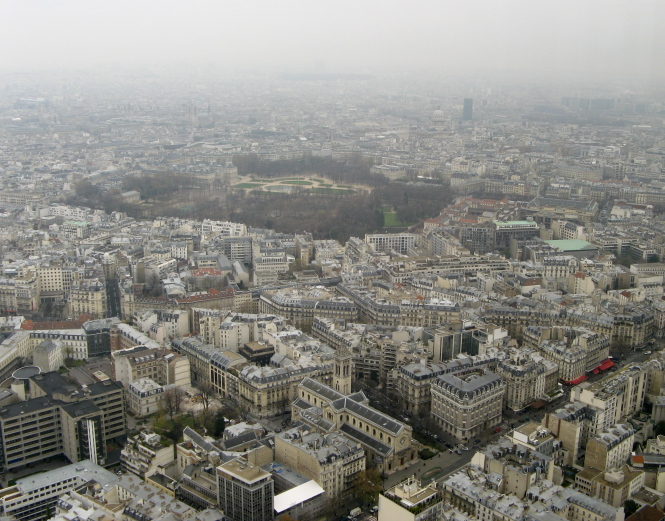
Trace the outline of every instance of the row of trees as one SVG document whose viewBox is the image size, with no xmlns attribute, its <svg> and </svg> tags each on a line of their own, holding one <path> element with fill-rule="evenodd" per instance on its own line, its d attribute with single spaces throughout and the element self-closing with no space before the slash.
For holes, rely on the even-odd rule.
<svg viewBox="0 0 665 521">
<path fill-rule="evenodd" d="M 338 183 L 372 185 L 372 191 L 332 195 L 314 194 L 308 191 L 286 194 L 263 192 L 251 192 L 227 187 L 219 191 L 204 191 L 198 188 L 197 180 L 190 175 L 168 171 L 130 176 L 124 179 L 122 188 L 104 192 L 85 179 L 76 185 L 76 195 L 68 203 L 103 209 L 108 212 L 121 211 L 138 218 L 160 215 L 197 219 L 210 219 L 242 222 L 254 227 L 272 228 L 285 233 L 311 232 L 315 238 L 332 238 L 344 242 L 351 236 L 358 236 L 379 231 L 384 225 L 383 209 L 393 210 L 401 223 L 414 223 L 436 215 L 453 199 L 449 187 L 444 185 L 422 185 L 390 182 L 381 176 L 369 174 L 370 163 L 358 155 L 347 161 L 335 161 L 331 159 L 311 158 L 289 161 L 261 162 L 256 156 L 245 155 L 234 158 L 241 173 L 252 172 L 266 177 L 305 173 L 325 176 Z M 125 202 L 121 196 L 122 191 L 137 190 L 149 205 L 138 205 Z"/>
</svg>

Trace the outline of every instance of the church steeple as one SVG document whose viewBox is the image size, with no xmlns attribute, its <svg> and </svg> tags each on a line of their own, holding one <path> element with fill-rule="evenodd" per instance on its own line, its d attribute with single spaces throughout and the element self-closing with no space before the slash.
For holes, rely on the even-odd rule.
<svg viewBox="0 0 665 521">
<path fill-rule="evenodd" d="M 333 379 L 333 389 L 345 395 L 351 394 L 351 380 L 353 359 L 352 355 L 345 346 L 338 348 L 335 355 L 335 365 Z"/>
</svg>

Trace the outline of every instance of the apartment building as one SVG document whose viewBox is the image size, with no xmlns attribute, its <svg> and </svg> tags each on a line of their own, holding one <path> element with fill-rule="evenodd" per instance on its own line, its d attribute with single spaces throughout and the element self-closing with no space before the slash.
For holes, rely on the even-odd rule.
<svg viewBox="0 0 665 521">
<path fill-rule="evenodd" d="M 39 367 L 42 372 L 46 372 L 57 371 L 64 363 L 64 345 L 61 341 L 44 340 L 35 347 L 32 354 L 33 365 Z"/>
<path fill-rule="evenodd" d="M 24 329 L 17 331 L 6 338 L 0 343 L 0 377 L 7 379 L 17 369 L 32 358 L 36 347 L 44 341 L 56 342 L 60 347 L 63 359 L 70 358 L 81 360 L 88 358 L 87 339 L 83 329 L 32 330 Z M 51 350 L 46 360 L 41 360 L 50 364 L 55 364 L 60 355 L 56 351 Z"/>
<path fill-rule="evenodd" d="M 321 288 L 312 289 L 287 289 L 262 292 L 259 298 L 259 313 L 280 315 L 284 317 L 297 328 L 309 330 L 315 317 L 321 317 L 354 321 L 358 319 L 358 310 L 356 304 L 347 297 L 336 296 L 332 293 Z"/>
<path fill-rule="evenodd" d="M 174 461 L 174 450 L 171 444 L 163 445 L 160 435 L 150 431 L 143 431 L 128 439 L 121 451 L 120 461 L 122 467 L 126 472 L 130 472 L 143 479 L 157 472 L 159 467 Z"/>
<path fill-rule="evenodd" d="M 54 521 L 65 521 L 74 517 L 83 521 L 91 521 L 95 519 L 106 519 L 110 521 L 120 521 L 127 519 L 150 521 L 167 517 L 174 521 L 223 521 L 224 516 L 220 511 L 210 508 L 200 512 L 173 497 L 172 491 L 157 478 L 144 482 L 131 473 L 116 477 L 116 483 L 97 482 L 93 475 L 91 480 L 62 495 L 55 505 Z M 170 481 L 166 484 L 171 485 Z"/>
<path fill-rule="evenodd" d="M 160 344 L 149 337 L 143 332 L 128 324 L 119 322 L 111 324 L 109 336 L 110 348 L 111 352 L 130 349 L 139 346 L 144 346 L 153 349 L 157 349 L 162 348 Z"/>
<path fill-rule="evenodd" d="M 252 263 L 253 257 L 253 237 L 228 237 L 219 235 L 215 238 L 212 243 L 217 248 L 231 261 L 237 261 L 248 265 Z"/>
<path fill-rule="evenodd" d="M 553 481 L 555 473 L 555 463 L 553 458 L 536 450 L 532 451 L 520 443 L 504 437 L 499 439 L 495 442 L 489 444 L 474 454 L 471 464 L 479 467 L 487 474 L 494 473 L 502 478 L 495 483 L 498 492 L 502 494 L 508 494 L 523 498 L 527 495 L 529 488 L 536 482 L 542 480 Z"/>
<path fill-rule="evenodd" d="M 587 442 L 584 463 L 584 467 L 604 471 L 615 471 L 620 469 L 627 463 L 632 451 L 635 432 L 633 428 L 627 424 L 618 424 L 612 426 L 607 430 L 590 437 Z"/>
<path fill-rule="evenodd" d="M 537 350 L 542 357 L 556 364 L 559 369 L 559 379 L 568 382 L 574 382 L 599 366 L 609 358 L 610 338 L 589 329 L 580 327 L 572 328 L 557 326 L 552 327 L 528 326 L 523 330 L 523 345 L 529 348 Z"/>
<path fill-rule="evenodd" d="M 645 484 L 645 473 L 634 469 L 624 464 L 621 468 L 613 471 L 605 471 L 594 468 L 586 467 L 575 475 L 575 485 L 578 490 L 586 494 L 587 496 L 597 498 L 609 505 L 616 508 L 621 508 L 629 498 L 641 490 Z"/>
<path fill-rule="evenodd" d="M 405 254 L 416 245 L 417 237 L 415 234 L 407 233 L 400 233 L 396 234 L 365 234 L 365 243 L 371 246 L 372 250 L 378 252 L 386 252 L 395 251 L 401 254 Z"/>
<path fill-rule="evenodd" d="M 353 490 L 355 480 L 359 472 L 365 469 L 365 452 L 360 444 L 339 433 L 322 433 L 314 432 L 306 426 L 301 426 L 289 429 L 274 437 L 275 447 L 275 461 L 297 470 L 304 476 L 314 481 L 324 489 L 326 498 L 330 500 L 345 500 Z"/>
<path fill-rule="evenodd" d="M 442 497 L 434 482 L 426 486 L 414 477 L 410 477 L 402 482 L 380 493 L 378 505 L 379 511 L 379 521 L 390 521 L 398 519 L 402 521 L 417 521 L 433 519 L 439 519 L 446 506 Z"/>
<path fill-rule="evenodd" d="M 204 219 L 200 225 L 200 232 L 207 235 L 217 234 L 223 237 L 241 237 L 247 235 L 247 229 L 245 224 L 223 221 L 215 221 L 208 219 Z"/>
<path fill-rule="evenodd" d="M 82 326 L 86 336 L 87 348 L 87 357 L 106 356 L 110 355 L 111 351 L 111 330 L 113 326 L 118 324 L 121 321 L 116 317 L 100 320 L 93 320 L 85 322 Z"/>
<path fill-rule="evenodd" d="M 238 375 L 237 370 L 247 363 L 246 359 L 237 353 L 229 350 L 219 350 L 210 345 L 206 344 L 196 337 L 173 339 L 172 348 L 178 353 L 187 357 L 190 363 L 190 372 L 193 385 L 212 383 L 216 392 L 224 397 L 238 398 Z"/>
<path fill-rule="evenodd" d="M 74 281 L 71 287 L 69 297 L 69 311 L 71 315 L 77 317 L 85 314 L 90 316 L 93 319 L 103 319 L 107 317 L 107 298 L 106 285 L 103 280 L 95 279 L 86 279 L 79 281 Z"/>
<path fill-rule="evenodd" d="M 587 496 L 583 492 L 559 486 L 545 479 L 538 480 L 529 488 L 525 497 L 521 498 L 514 494 L 501 494 L 492 479 L 493 474 L 488 474 L 478 467 L 470 465 L 445 478 L 442 485 L 444 500 L 467 515 L 482 519 L 491 519 L 497 521 L 511 521 L 533 517 L 538 518 L 537 513 L 546 511 L 549 519 L 565 519 L 571 521 L 587 520 L 592 521 L 614 521 L 624 514 L 621 509 L 609 505 L 598 499 Z"/>
<path fill-rule="evenodd" d="M 233 383 L 237 385 L 237 398 L 242 406 L 258 417 L 269 417 L 281 414 L 288 410 L 297 395 L 297 388 L 304 379 L 314 378 L 332 384 L 333 372 L 333 362 L 323 364 L 279 368 L 273 367 L 261 367 L 248 365 L 239 370 L 237 380 Z"/>
<path fill-rule="evenodd" d="M 427 365 L 425 359 L 423 361 L 400 366 L 396 386 L 396 390 L 400 398 L 400 402 L 404 409 L 415 416 L 425 415 L 429 415 L 431 407 L 431 386 L 432 382 L 437 376 L 445 371 L 443 364 L 431 364 Z"/>
<path fill-rule="evenodd" d="M 139 379 L 148 378 L 161 385 L 172 385 L 182 388 L 187 388 L 191 386 L 190 366 L 188 358 L 170 350 L 164 349 L 150 349 L 143 345 L 125 350 L 112 352 L 112 359 L 114 375 L 114 379 L 120 382 L 126 387 Z"/>
<path fill-rule="evenodd" d="M 133 413 L 136 417 L 142 417 L 154 414 L 162 409 L 164 397 L 164 386 L 159 384 L 150 378 L 140 378 L 131 382 L 127 388 L 127 406 L 129 411 Z"/>
<path fill-rule="evenodd" d="M 259 286 L 277 282 L 279 274 L 288 272 L 289 268 L 289 263 L 287 253 L 281 248 L 269 248 L 256 248 L 259 250 L 254 253 L 252 261 L 253 275 L 253 281 L 254 285 Z"/>
<path fill-rule="evenodd" d="M 378 325 L 425 327 L 434 327 L 442 323 L 459 319 L 460 313 L 460 306 L 451 301 L 437 298 L 423 298 L 413 293 L 409 294 L 397 288 L 386 291 L 381 291 L 363 286 L 343 283 L 337 286 L 337 291 L 342 295 L 349 298 L 357 306 L 360 319 L 365 322 Z"/>
<path fill-rule="evenodd" d="M 558 381 L 559 369 L 557 364 L 535 353 L 522 349 L 514 349 L 503 359 L 499 361 L 495 369 L 496 374 L 500 376 L 505 384 L 504 407 L 515 412 L 522 411 L 539 399 L 549 401 L 549 394 L 558 389 Z"/>
<path fill-rule="evenodd" d="M 423 257 L 411 257 L 390 261 L 384 265 L 384 278 L 393 284 L 404 283 L 407 277 L 414 277 L 420 274 L 443 274 L 450 275 L 457 274 L 462 275 L 466 273 L 489 273 L 493 271 L 510 270 L 510 263 L 504 256 L 493 254 L 482 255 L 456 256 L 431 258 Z"/>
<path fill-rule="evenodd" d="M 482 432 L 498 425 L 502 419 L 502 408 L 506 385 L 498 375 L 482 368 L 474 368 L 468 371 L 452 374 L 442 374 L 435 379 L 431 387 L 432 396 L 431 413 L 444 432 L 462 441 L 468 441 Z"/>
<path fill-rule="evenodd" d="M 192 310 L 194 324 L 198 324 L 199 334 L 205 343 L 210 344 L 220 349 L 235 351 L 246 342 L 260 340 L 263 331 L 268 327 L 279 330 L 285 327 L 286 321 L 283 317 L 271 314 L 232 313 L 227 310 L 204 309 L 194 308 Z"/>
<path fill-rule="evenodd" d="M 71 239 L 84 239 L 91 236 L 93 228 L 92 223 L 85 221 L 76 221 L 70 220 L 64 222 L 61 227 L 61 232 L 64 238 Z"/>
<path fill-rule="evenodd" d="M 644 364 L 632 364 L 612 374 L 601 380 L 592 383 L 586 382 L 574 387 L 571 392 L 571 401 L 576 401 L 587 405 L 596 411 L 590 435 L 596 435 L 601 432 L 608 431 L 612 426 L 622 422 L 626 418 L 634 414 L 642 409 L 647 389 L 648 377 L 648 367 Z"/>
</svg>

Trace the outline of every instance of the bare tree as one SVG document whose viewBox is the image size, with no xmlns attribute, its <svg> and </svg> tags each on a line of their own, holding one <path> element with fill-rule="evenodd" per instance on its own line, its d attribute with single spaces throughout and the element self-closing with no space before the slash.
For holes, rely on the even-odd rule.
<svg viewBox="0 0 665 521">
<path fill-rule="evenodd" d="M 172 419 L 180 413 L 182 405 L 184 401 L 185 397 L 185 392 L 179 388 L 175 387 L 165 391 L 163 397 L 163 405 L 164 409 L 168 416 Z"/>
<path fill-rule="evenodd" d="M 213 397 L 215 393 L 215 389 L 213 385 L 210 381 L 205 381 L 200 383 L 197 387 L 200 392 L 201 402 L 205 411 L 207 412 L 211 404 Z"/>
<path fill-rule="evenodd" d="M 363 504 L 370 504 L 378 500 L 378 496 L 383 488 L 383 480 L 380 471 L 375 468 L 370 468 L 359 472 L 354 479 L 353 483 L 354 493 L 355 497 L 360 500 Z"/>
</svg>

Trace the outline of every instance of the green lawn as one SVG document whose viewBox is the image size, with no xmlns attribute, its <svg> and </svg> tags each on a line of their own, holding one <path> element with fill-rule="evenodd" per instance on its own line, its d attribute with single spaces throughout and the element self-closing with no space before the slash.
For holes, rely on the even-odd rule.
<svg viewBox="0 0 665 521">
<path fill-rule="evenodd" d="M 315 187 L 311 189 L 311 192 L 320 194 L 331 195 L 337 195 L 352 194 L 353 190 L 334 188 L 327 188 Z"/>
<path fill-rule="evenodd" d="M 313 183 L 308 181 L 281 181 L 281 184 L 301 185 L 309 186 L 313 185 Z"/>
<path fill-rule="evenodd" d="M 254 183 L 244 182 L 246 183 L 241 183 L 237 185 L 234 185 L 234 188 L 253 188 L 260 187 L 264 185 L 264 183 Z"/>
<path fill-rule="evenodd" d="M 398 219 L 396 214 L 392 212 L 388 212 L 384 211 L 383 216 L 384 214 L 384 227 L 396 227 L 407 226 L 403 223 Z"/>
</svg>

